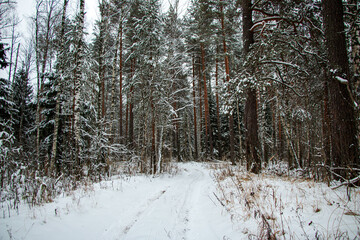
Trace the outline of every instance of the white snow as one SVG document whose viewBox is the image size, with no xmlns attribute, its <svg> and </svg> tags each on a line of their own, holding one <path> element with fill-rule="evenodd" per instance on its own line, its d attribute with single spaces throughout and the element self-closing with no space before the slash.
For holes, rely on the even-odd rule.
<svg viewBox="0 0 360 240">
<path fill-rule="evenodd" d="M 348 84 L 348 80 L 343 78 L 339 76 L 335 76 L 335 77 L 340 83 L 344 84 Z"/>
<path fill-rule="evenodd" d="M 263 236 L 266 229 L 261 214 L 268 222 L 273 234 L 282 239 L 314 239 L 316 235 L 321 239 L 331 239 L 342 234 L 352 239 L 360 237 L 359 223 L 360 199 L 360 191 L 356 188 L 351 191 L 351 202 L 346 198 L 346 186 L 333 190 L 324 184 L 308 180 L 299 180 L 275 176 L 246 174 L 242 169 L 231 169 L 225 165 L 202 163 L 177 163 L 178 174 L 166 174 L 154 177 L 141 175 L 129 177 L 124 175 L 116 177 L 111 180 L 87 186 L 66 195 L 59 196 L 53 202 L 32 208 L 22 202 L 18 210 L 9 210 L 5 202 L 0 207 L 0 239 L 34 239 L 39 240 L 74 239 L 95 240 L 134 239 L 239 239 L 257 239 Z"/>
<path fill-rule="evenodd" d="M 269 229 L 272 236 L 274 236 L 278 239 L 360 239 L 360 192 L 358 188 L 348 188 L 344 187 L 333 189 L 325 183 L 319 183 L 310 179 L 295 177 L 289 177 L 286 174 L 280 177 L 273 174 L 269 174 L 263 173 L 258 175 L 246 173 L 243 169 L 227 167 L 222 166 L 217 168 L 214 175 L 218 183 L 218 189 L 220 200 L 225 203 L 234 220 L 240 225 L 247 226 L 243 230 L 249 237 L 252 236 L 256 239 L 267 239 Z"/>
<path fill-rule="evenodd" d="M 238 227 L 231 221 L 230 214 L 217 201 L 214 196 L 215 186 L 207 168 L 198 163 L 178 164 L 179 173 L 174 176 L 168 175 L 157 177 L 137 176 L 106 181 L 76 191 L 67 196 L 60 196 L 51 203 L 30 209 L 24 204 L 20 206 L 19 213 L 12 212 L 9 219 L 7 206 L 3 206 L 0 221 L 0 239 L 34 239 L 38 240 L 75 239 L 93 240 L 106 239 L 231 239 L 241 239 L 242 234 Z"/>
</svg>

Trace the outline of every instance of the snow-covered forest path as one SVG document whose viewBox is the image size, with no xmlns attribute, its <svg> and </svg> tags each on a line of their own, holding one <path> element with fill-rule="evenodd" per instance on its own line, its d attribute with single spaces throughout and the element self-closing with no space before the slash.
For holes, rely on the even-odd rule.
<svg viewBox="0 0 360 240">
<path fill-rule="evenodd" d="M 7 239 L 11 236 L 16 239 L 135 239 L 241 239 L 241 231 L 232 223 L 230 215 L 214 196 L 215 184 L 210 175 L 210 170 L 204 165 L 196 163 L 179 164 L 179 173 L 174 176 L 147 177 L 139 176 L 126 179 L 121 178 L 111 181 L 103 182 L 85 190 L 77 191 L 70 196 L 60 197 L 53 202 L 33 209 L 20 209 L 19 214 L 11 217 L 0 220 L 1 239 Z"/>
</svg>

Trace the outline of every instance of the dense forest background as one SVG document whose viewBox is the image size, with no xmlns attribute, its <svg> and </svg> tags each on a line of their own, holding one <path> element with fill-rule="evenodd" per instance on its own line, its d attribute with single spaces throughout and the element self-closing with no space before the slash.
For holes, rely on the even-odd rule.
<svg viewBox="0 0 360 240">
<path fill-rule="evenodd" d="M 0 67 L 8 70 L 8 78 L 0 79 L 0 184 L 3 198 L 17 199 L 22 197 L 36 203 L 56 194 L 59 188 L 73 188 L 83 180 L 100 180 L 115 173 L 120 166 L 129 166 L 137 172 L 156 174 L 166 170 L 172 161 L 204 161 L 216 159 L 244 165 L 250 172 L 257 173 L 273 164 L 285 163 L 288 169 L 297 169 L 301 174 L 321 180 L 347 180 L 353 183 L 359 180 L 360 163 L 358 150 L 360 61 L 360 3 L 355 0 L 254 0 L 192 0 L 186 14 L 180 18 L 178 11 L 178 0 L 174 2 L 166 13 L 162 13 L 160 0 L 101 0 L 99 4 L 99 18 L 96 22 L 93 35 L 89 37 L 85 30 L 85 0 L 79 0 L 75 16 L 69 15 L 69 0 L 37 0 L 32 19 L 33 34 L 26 47 L 19 44 L 15 7 L 16 1 L 0 0 Z M 30 82 L 30 74 L 36 74 L 36 84 Z"/>
</svg>

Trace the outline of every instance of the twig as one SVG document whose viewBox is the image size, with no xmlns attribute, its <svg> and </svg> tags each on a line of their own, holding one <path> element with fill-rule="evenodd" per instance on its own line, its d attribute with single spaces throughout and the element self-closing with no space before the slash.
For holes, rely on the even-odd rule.
<svg viewBox="0 0 360 240">
<path fill-rule="evenodd" d="M 213 193 L 216 198 L 220 203 L 224 208 L 225 206 L 225 205 L 218 197 L 215 193 L 214 191 Z"/>
<path fill-rule="evenodd" d="M 262 219 L 265 227 L 266 227 L 267 231 L 267 234 L 266 239 L 272 240 L 276 240 L 276 237 L 272 232 L 270 225 L 264 215 L 265 214 L 261 214 Z"/>
</svg>

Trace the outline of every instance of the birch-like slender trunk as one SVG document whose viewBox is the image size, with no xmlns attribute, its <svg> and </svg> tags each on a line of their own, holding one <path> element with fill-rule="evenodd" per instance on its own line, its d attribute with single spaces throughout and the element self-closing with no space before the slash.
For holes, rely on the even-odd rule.
<svg viewBox="0 0 360 240">
<path fill-rule="evenodd" d="M 50 174 L 53 174 L 54 170 L 55 163 L 57 156 L 58 132 L 59 134 L 60 112 L 60 108 L 61 101 L 60 96 L 62 92 L 62 83 L 64 76 L 64 68 L 63 64 L 64 58 L 64 51 L 65 33 L 66 15 L 67 5 L 69 1 L 70 0 L 64 0 L 63 6 L 62 17 L 61 25 L 60 40 L 60 44 L 59 65 L 58 70 L 59 74 L 59 78 L 57 82 L 57 92 L 56 97 L 55 118 L 54 129 L 52 146 L 52 150 L 50 162 Z"/>
<path fill-rule="evenodd" d="M 163 140 L 163 136 L 164 128 L 162 125 L 161 130 L 159 138 L 160 136 L 160 138 L 158 146 L 158 158 L 156 171 L 157 175 L 159 173 L 161 173 L 162 169 L 161 170 L 162 156 Z"/>
</svg>

